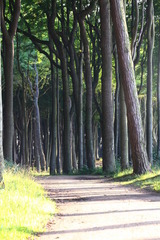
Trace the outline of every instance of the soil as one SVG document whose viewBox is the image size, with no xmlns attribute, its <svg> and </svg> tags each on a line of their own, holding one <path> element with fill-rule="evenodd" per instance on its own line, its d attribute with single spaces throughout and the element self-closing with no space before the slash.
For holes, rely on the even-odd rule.
<svg viewBox="0 0 160 240">
<path fill-rule="evenodd" d="M 47 225 L 47 230 L 39 238 L 39 240 L 52 240 L 56 239 L 61 240 L 160 240 L 160 195 L 152 192 L 139 190 L 130 187 L 126 187 L 114 182 L 110 179 L 93 176 L 49 176 L 47 177 L 42 177 L 38 178 L 38 182 L 46 189 L 50 198 L 56 201 L 58 211 L 51 221 Z"/>
</svg>

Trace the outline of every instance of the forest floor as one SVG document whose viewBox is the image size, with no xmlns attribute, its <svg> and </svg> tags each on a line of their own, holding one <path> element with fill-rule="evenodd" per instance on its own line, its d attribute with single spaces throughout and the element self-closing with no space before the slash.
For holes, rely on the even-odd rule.
<svg viewBox="0 0 160 240">
<path fill-rule="evenodd" d="M 50 198 L 57 202 L 57 213 L 47 225 L 47 231 L 38 238 L 40 240 L 52 240 L 56 239 L 61 240 L 160 240 L 160 194 L 149 191 L 135 189 L 134 187 L 129 187 L 123 186 L 108 178 L 104 178 L 97 176 L 46 176 L 37 178 L 38 182 L 46 189 Z"/>
</svg>

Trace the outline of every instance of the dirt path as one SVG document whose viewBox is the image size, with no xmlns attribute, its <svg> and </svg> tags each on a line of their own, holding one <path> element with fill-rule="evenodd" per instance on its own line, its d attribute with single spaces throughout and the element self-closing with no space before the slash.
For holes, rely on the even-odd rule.
<svg viewBox="0 0 160 240">
<path fill-rule="evenodd" d="M 98 177 L 86 176 L 58 176 L 54 177 L 43 177 L 38 180 L 45 188 L 48 192 L 50 197 L 57 201 L 58 213 L 54 218 L 52 223 L 48 224 L 48 230 L 38 239 L 43 240 L 52 240 L 56 239 L 61 240 L 160 240 L 160 194 L 156 194 L 142 191 L 138 191 L 131 188 L 124 187 L 118 184 L 114 183 L 107 179 L 103 179 Z"/>
</svg>

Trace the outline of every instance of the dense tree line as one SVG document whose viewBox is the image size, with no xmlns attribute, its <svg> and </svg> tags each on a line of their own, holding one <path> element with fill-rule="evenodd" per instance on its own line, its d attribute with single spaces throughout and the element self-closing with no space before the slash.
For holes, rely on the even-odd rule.
<svg viewBox="0 0 160 240">
<path fill-rule="evenodd" d="M 150 166 L 154 163 L 153 153 L 159 160 L 160 150 L 160 102 L 160 53 L 159 40 L 160 28 L 159 11 L 160 5 L 157 1 L 149 0 L 145 1 L 131 0 L 126 1 L 110 0 L 79 0 L 41 0 L 37 1 L 3 0 L 0 4 L 0 14 L 2 38 L 2 47 L 1 51 L 2 59 L 2 82 L 3 104 L 0 109 L 3 107 L 3 151 L 2 148 L 2 136 L 0 127 L 0 173 L 2 177 L 3 153 L 5 160 L 14 162 L 27 168 L 31 166 L 36 167 L 38 171 L 50 170 L 50 174 L 63 173 L 68 173 L 74 170 L 86 168 L 91 169 L 95 168 L 95 161 L 102 154 L 104 172 L 114 172 L 116 168 L 116 162 L 120 160 L 121 169 L 125 169 L 133 165 L 133 172 L 141 174 L 151 170 Z M 100 142 L 102 142 L 102 150 L 100 151 Z"/>
</svg>

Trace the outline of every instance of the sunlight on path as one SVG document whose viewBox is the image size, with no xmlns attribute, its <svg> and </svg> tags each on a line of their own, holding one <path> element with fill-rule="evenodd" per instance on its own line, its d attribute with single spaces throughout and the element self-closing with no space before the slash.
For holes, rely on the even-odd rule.
<svg viewBox="0 0 160 240">
<path fill-rule="evenodd" d="M 38 182 L 42 184 L 46 189 L 48 191 L 51 198 L 56 200 L 58 208 L 58 213 L 54 218 L 52 224 L 49 224 L 48 230 L 38 239 L 43 240 L 52 240 L 56 239 L 63 240 L 152 240 L 156 240 L 160 239 L 160 195 L 147 192 L 137 191 L 133 189 L 122 186 L 109 181 L 108 179 L 103 179 L 98 177 L 84 176 L 59 176 L 57 177 L 44 177 L 39 179 Z"/>
</svg>

